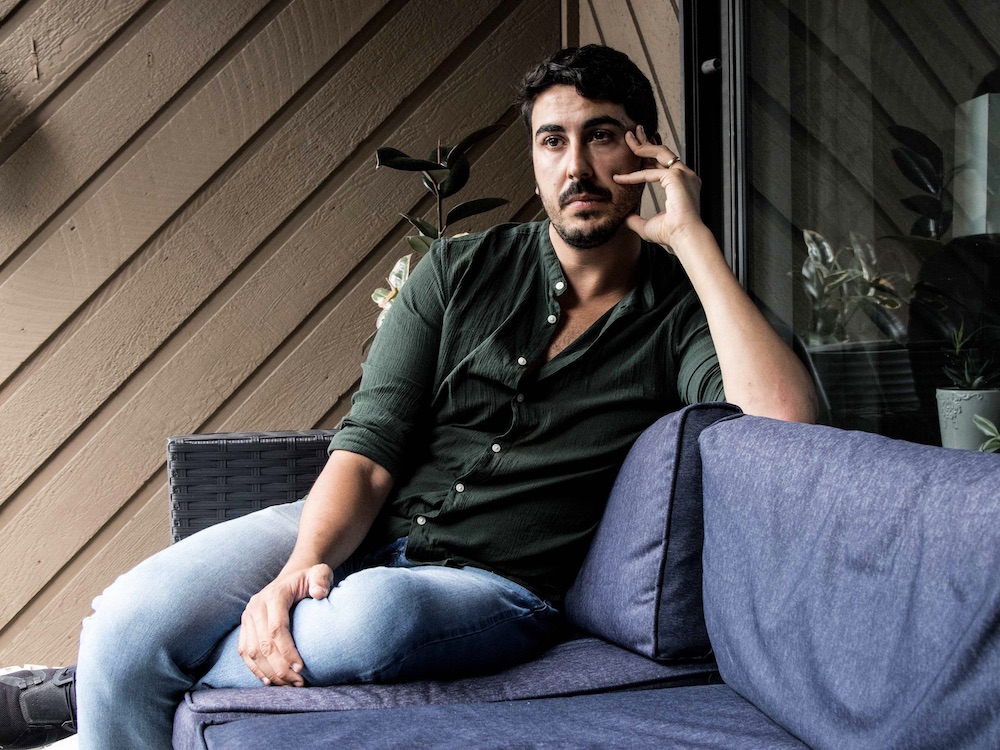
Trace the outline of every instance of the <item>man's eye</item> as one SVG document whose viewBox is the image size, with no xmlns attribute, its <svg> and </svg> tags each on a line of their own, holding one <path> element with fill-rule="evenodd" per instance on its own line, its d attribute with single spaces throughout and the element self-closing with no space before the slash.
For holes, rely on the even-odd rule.
<svg viewBox="0 0 1000 750">
<path fill-rule="evenodd" d="M 550 136 L 543 139 L 543 144 L 548 147 L 555 147 L 559 145 L 560 141 L 561 140 L 554 136 Z"/>
<path fill-rule="evenodd" d="M 599 130 L 592 133 L 592 140 L 597 141 L 604 141 L 611 140 L 612 134 L 607 131 Z"/>
</svg>

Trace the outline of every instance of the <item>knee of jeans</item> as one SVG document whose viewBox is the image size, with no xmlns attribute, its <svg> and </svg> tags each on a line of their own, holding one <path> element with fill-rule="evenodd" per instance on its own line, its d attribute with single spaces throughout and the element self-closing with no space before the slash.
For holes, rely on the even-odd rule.
<svg viewBox="0 0 1000 750">
<path fill-rule="evenodd" d="M 292 620 L 294 640 L 305 664 L 307 680 L 317 684 L 330 684 L 344 682 L 367 682 L 375 680 L 412 648 L 423 618 L 419 614 L 420 597 L 401 596 L 393 568 L 371 568 L 354 573 L 338 586 L 328 599 L 322 600 L 305 600 L 296 606 Z"/>
</svg>

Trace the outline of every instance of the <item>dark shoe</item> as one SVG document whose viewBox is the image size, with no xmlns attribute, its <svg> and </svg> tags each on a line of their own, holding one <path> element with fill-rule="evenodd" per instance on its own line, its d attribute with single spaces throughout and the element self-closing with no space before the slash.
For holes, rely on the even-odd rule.
<svg viewBox="0 0 1000 750">
<path fill-rule="evenodd" d="M 35 748 L 63 739 L 76 733 L 75 667 L 58 669 L 34 668 L 11 672 L 0 675 L 0 749 L 17 748 Z"/>
</svg>

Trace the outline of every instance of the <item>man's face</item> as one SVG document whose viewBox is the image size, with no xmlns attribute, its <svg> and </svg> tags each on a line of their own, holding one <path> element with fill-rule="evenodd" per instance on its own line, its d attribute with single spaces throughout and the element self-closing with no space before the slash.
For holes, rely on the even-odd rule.
<svg viewBox="0 0 1000 750">
<path fill-rule="evenodd" d="M 636 171 L 642 164 L 624 140 L 625 133 L 635 128 L 635 124 L 626 114 L 622 104 L 590 100 L 579 95 L 573 86 L 558 85 L 546 90 L 536 99 L 532 112 L 533 145 L 532 149 L 534 172 L 539 194 L 554 229 L 568 245 L 578 248 L 591 248 L 606 243 L 620 231 L 630 231 L 623 227 L 626 217 L 639 210 L 643 185 L 619 185 L 613 181 L 612 175 Z"/>
</svg>

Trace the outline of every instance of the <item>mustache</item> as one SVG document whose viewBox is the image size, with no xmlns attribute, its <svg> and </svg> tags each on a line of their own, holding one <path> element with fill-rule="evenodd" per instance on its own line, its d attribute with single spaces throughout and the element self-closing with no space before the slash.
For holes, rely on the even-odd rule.
<svg viewBox="0 0 1000 750">
<path fill-rule="evenodd" d="M 572 183 L 559 197 L 560 206 L 564 206 L 576 197 L 580 195 L 590 195 L 605 199 L 611 199 L 612 195 L 610 190 L 600 187 L 593 183 L 587 180 L 582 180 Z"/>
</svg>

